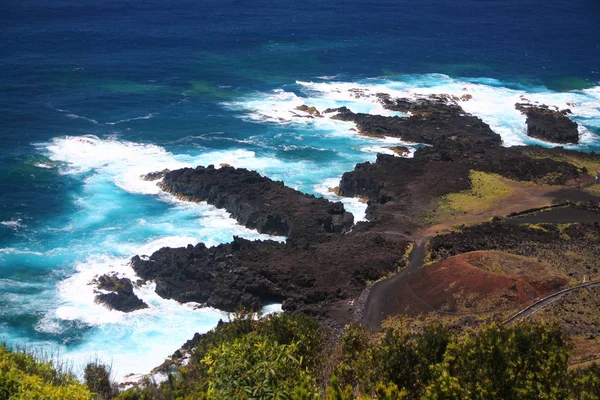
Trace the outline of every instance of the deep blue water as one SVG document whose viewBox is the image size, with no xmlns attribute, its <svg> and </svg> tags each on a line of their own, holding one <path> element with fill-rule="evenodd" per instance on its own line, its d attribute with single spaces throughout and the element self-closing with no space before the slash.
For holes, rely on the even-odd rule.
<svg viewBox="0 0 600 400">
<path fill-rule="evenodd" d="M 523 120 L 512 107 L 519 95 L 551 104 L 577 103 L 573 110 L 584 136 L 581 150 L 597 150 L 600 131 L 600 32 L 600 4 L 596 1 L 473 1 L 235 1 L 4 1 L 0 5 L 0 332 L 0 340 L 57 347 L 77 361 L 94 354 L 113 359 L 120 374 L 146 371 L 196 331 L 211 327 L 222 314 L 212 310 L 200 311 L 155 297 L 150 286 L 140 291 L 153 308 L 126 316 L 94 305 L 92 288 L 87 284 L 96 274 L 111 271 L 132 274 L 125 261 L 134 254 L 149 253 L 163 245 L 184 245 L 198 240 L 213 244 L 229 241 L 233 234 L 259 236 L 236 225 L 227 215 L 208 206 L 180 204 L 139 179 L 140 174 L 168 167 L 225 162 L 254 169 L 307 192 L 330 196 L 326 189 L 357 162 L 372 159 L 387 143 L 355 136 L 344 123 L 300 121 L 291 116 L 295 106 L 304 103 L 321 107 L 347 105 L 355 110 L 383 112 L 368 99 L 356 99 L 347 92 L 351 88 L 398 93 L 473 93 L 474 101 L 464 104 L 465 109 L 481 117 L 503 136 L 505 144 L 536 143 L 524 135 Z M 360 205 L 348 199 L 348 207 L 360 213 Z"/>
</svg>

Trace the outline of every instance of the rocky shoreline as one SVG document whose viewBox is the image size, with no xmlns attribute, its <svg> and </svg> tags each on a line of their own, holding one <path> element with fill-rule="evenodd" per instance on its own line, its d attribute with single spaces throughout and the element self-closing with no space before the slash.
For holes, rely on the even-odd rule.
<svg viewBox="0 0 600 400">
<path fill-rule="evenodd" d="M 131 264 L 139 278 L 155 281 L 158 295 L 182 302 L 195 302 L 226 311 L 259 310 L 263 304 L 282 303 L 284 310 L 304 313 L 317 319 L 327 329 L 338 332 L 349 322 L 365 320 L 365 312 L 381 313 L 382 290 L 401 297 L 406 285 L 414 285 L 413 291 L 432 296 L 426 303 L 439 305 L 441 313 L 445 307 L 463 303 L 436 294 L 438 290 L 416 282 L 431 279 L 444 264 L 423 270 L 417 274 L 402 272 L 371 296 L 370 284 L 405 270 L 418 271 L 425 262 L 413 253 L 417 248 L 431 260 L 441 261 L 476 250 L 484 250 L 480 256 L 451 261 L 466 271 L 475 272 L 481 260 L 492 260 L 485 251 L 507 252 L 515 255 L 494 255 L 515 264 L 521 256 L 541 256 L 533 249 L 545 249 L 545 254 L 552 254 L 566 246 L 553 227 L 536 231 L 511 222 L 485 224 L 490 218 L 522 213 L 528 208 L 556 204 L 580 204 L 573 207 L 595 212 L 599 198 L 592 188 L 600 171 L 600 156 L 563 149 L 534 146 L 503 147 L 499 136 L 478 118 L 464 112 L 456 100 L 445 96 L 433 96 L 407 100 L 378 95 L 383 107 L 406 114 L 405 118 L 362 114 L 343 108 L 320 111 L 310 105 L 298 110 L 313 118 L 331 118 L 354 122 L 363 134 L 394 137 L 425 144 L 409 158 L 378 154 L 375 163 L 361 163 L 341 177 L 338 192 L 340 196 L 361 197 L 367 201 L 367 222 L 354 223 L 353 215 L 345 210 L 343 204 L 304 194 L 251 171 L 225 166 L 218 168 L 211 166 L 150 173 L 143 179 L 160 181 L 160 188 L 186 201 L 204 201 L 229 212 L 240 224 L 263 233 L 286 236 L 286 242 L 251 240 L 234 237 L 232 242 L 209 248 L 202 243 L 181 248 L 162 248 L 151 255 L 132 257 Z M 512 195 L 504 206 L 492 199 L 489 209 L 475 212 L 448 208 L 448 197 L 456 194 L 477 200 L 473 171 L 482 173 L 497 185 L 506 186 Z M 496 274 L 493 282 L 501 286 L 516 278 L 531 294 L 518 294 L 514 307 L 556 286 L 564 285 L 563 272 L 571 280 L 594 272 L 584 266 L 573 271 L 548 272 L 551 284 Z M 582 235 L 582 244 L 593 245 L 599 222 L 572 221 L 582 225 L 573 232 Z M 550 108 L 527 106 L 528 125 Z M 572 134 L 573 124 L 561 123 L 552 128 L 567 137 Z M 515 236 L 512 243 L 530 243 L 529 250 L 518 250 L 503 242 Z M 480 292 L 508 293 L 510 285 L 503 289 L 478 285 Z M 471 223 L 473 234 L 468 228 L 452 228 L 454 234 L 445 232 L 462 221 Z M 386 307 L 389 316 L 406 312 L 396 307 Z M 412 304 L 408 298 L 397 304 Z M 553 133 L 546 138 L 553 141 L 557 136 Z"/>
</svg>

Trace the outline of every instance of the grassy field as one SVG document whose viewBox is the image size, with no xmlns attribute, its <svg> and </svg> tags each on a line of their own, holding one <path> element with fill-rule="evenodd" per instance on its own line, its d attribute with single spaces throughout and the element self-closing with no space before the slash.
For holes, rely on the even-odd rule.
<svg viewBox="0 0 600 400">
<path fill-rule="evenodd" d="M 487 173 L 479 171 L 470 171 L 471 189 L 463 192 L 449 194 L 443 197 L 440 203 L 440 208 L 445 211 L 469 214 L 474 214 L 485 211 L 490 208 L 497 202 L 510 195 L 514 191 L 506 182 L 507 180 L 500 175 Z"/>
</svg>

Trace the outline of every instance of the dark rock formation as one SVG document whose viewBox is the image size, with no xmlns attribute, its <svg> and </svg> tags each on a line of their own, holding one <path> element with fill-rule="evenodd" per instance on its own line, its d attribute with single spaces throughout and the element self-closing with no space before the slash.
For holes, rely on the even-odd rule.
<svg viewBox="0 0 600 400">
<path fill-rule="evenodd" d="M 391 146 L 387 148 L 391 150 L 395 153 L 395 154 L 401 157 L 403 157 L 409 154 L 409 148 L 405 146 Z"/>
<path fill-rule="evenodd" d="M 515 108 L 527 116 L 526 122 L 527 126 L 527 135 L 539 139 L 555 143 L 579 143 L 578 124 L 567 117 L 571 110 L 554 110 L 545 105 L 533 105 L 525 103 L 516 103 Z"/>
<path fill-rule="evenodd" d="M 334 110 L 338 113 L 330 118 L 335 119 L 355 122 L 361 133 L 366 135 L 396 137 L 410 142 L 430 144 L 442 148 L 447 146 L 469 148 L 476 146 L 500 146 L 502 137 L 492 131 L 488 125 L 476 117 L 456 111 L 439 113 L 431 112 L 424 112 L 406 117 L 393 116 L 392 117 L 359 113 L 355 113 L 345 107 Z"/>
<path fill-rule="evenodd" d="M 358 226 L 348 235 L 332 235 L 324 242 L 289 241 L 285 244 L 271 241 L 250 241 L 235 237 L 233 242 L 209 248 L 202 244 L 175 249 L 163 248 L 144 260 L 137 256 L 132 259 L 132 265 L 137 274 L 144 279 L 153 279 L 157 286 L 156 291 L 160 296 L 184 302 L 194 301 L 226 311 L 234 311 L 240 307 L 255 309 L 268 302 L 283 302 L 285 310 L 311 310 L 313 306 L 318 310 L 320 304 L 357 295 L 368 280 L 375 280 L 392 271 L 409 243 L 404 237 L 386 237 Z"/>
<path fill-rule="evenodd" d="M 314 237 L 327 233 L 345 233 L 353 226 L 353 215 L 345 210 L 342 202 L 332 203 L 327 200 L 304 194 L 288 187 L 284 186 L 283 182 L 276 182 L 253 171 L 228 167 L 216 169 L 212 166 L 207 167 L 187 168 L 169 172 L 164 177 L 161 188 L 183 199 L 193 201 L 205 201 L 219 208 L 223 208 L 229 212 L 242 224 L 263 233 L 286 236 L 293 238 L 304 237 L 314 241 Z"/>
<path fill-rule="evenodd" d="M 164 178 L 165 175 L 171 171 L 168 169 L 163 169 L 165 170 L 154 172 L 152 172 L 142 176 L 142 179 L 146 181 L 153 181 L 158 180 Z"/>
<path fill-rule="evenodd" d="M 110 276 L 106 275 L 102 275 L 93 283 L 97 284 L 98 289 L 108 291 L 111 293 L 100 293 L 95 296 L 96 302 L 103 304 L 112 309 L 124 312 L 130 312 L 141 309 L 148 308 L 148 305 L 136 296 L 133 291 L 133 284 L 128 278 L 119 278 L 115 275 Z"/>
<path fill-rule="evenodd" d="M 155 280 L 159 296 L 185 302 L 193 301 L 231 312 L 241 307 L 255 309 L 268 302 L 282 302 L 284 310 L 296 310 L 315 316 L 339 314 L 338 322 L 348 323 L 347 299 L 357 298 L 368 281 L 376 280 L 397 269 L 415 232 L 428 224 L 421 216 L 436 210 L 435 199 L 452 192 L 470 189 L 469 173 L 472 169 L 499 174 L 511 179 L 558 185 L 587 182 L 593 179 L 585 168 L 563 160 L 572 159 L 575 154 L 563 149 L 544 149 L 540 147 L 500 147 L 501 139 L 481 120 L 465 113 L 455 100 L 445 96 L 431 96 L 418 100 L 393 99 L 379 94 L 380 101 L 387 109 L 411 113 L 411 117 L 388 117 L 354 113 L 346 108 L 322 111 L 326 114 L 337 112 L 335 118 L 355 122 L 363 132 L 400 138 L 429 145 L 418 149 L 412 159 L 378 155 L 376 163 L 357 164 L 354 170 L 343 175 L 339 189 L 341 195 L 368 198 L 367 214 L 371 221 L 353 226 L 353 216 L 344 210 L 343 205 L 303 194 L 251 171 L 226 166 L 220 169 L 209 167 L 188 168 L 154 175 L 163 178 L 162 189 L 189 201 L 205 201 L 229 212 L 241 223 L 260 232 L 288 236 L 287 242 L 249 241 L 237 237 L 230 243 L 208 248 L 203 244 L 174 249 L 164 247 L 147 258 L 134 257 L 131 264 L 139 277 Z M 315 116 L 317 111 L 307 106 L 301 110 Z"/>
<path fill-rule="evenodd" d="M 389 95 L 384 93 L 378 93 L 377 96 L 384 108 L 394 111 L 407 113 L 424 115 L 453 116 L 461 114 L 465 114 L 464 110 L 458 105 L 454 99 L 447 95 L 433 95 L 409 99 L 405 98 L 393 98 Z"/>
<path fill-rule="evenodd" d="M 304 112 L 310 115 L 307 116 L 309 117 L 316 117 L 321 118 L 323 117 L 316 107 L 312 106 L 302 105 L 296 107 L 296 110 Z"/>
<path fill-rule="evenodd" d="M 556 161 L 562 157 L 574 156 L 577 152 L 561 149 L 546 149 L 538 146 L 516 147 L 495 147 L 491 148 L 479 147 L 466 151 L 461 148 L 449 147 L 425 147 L 417 150 L 413 158 L 408 159 L 379 154 L 375 163 L 366 162 L 357 165 L 353 171 L 344 173 L 339 186 L 340 195 L 353 197 L 358 196 L 369 199 L 367 217 L 371 220 L 380 218 L 384 215 L 389 219 L 391 214 L 402 215 L 405 220 L 402 224 L 408 228 L 415 225 L 413 219 L 424 212 L 432 200 L 446 194 L 469 189 L 469 170 L 476 170 L 498 174 L 514 180 L 557 185 L 562 185 L 579 180 L 583 181 L 592 179 L 586 172 L 567 162 Z"/>
</svg>

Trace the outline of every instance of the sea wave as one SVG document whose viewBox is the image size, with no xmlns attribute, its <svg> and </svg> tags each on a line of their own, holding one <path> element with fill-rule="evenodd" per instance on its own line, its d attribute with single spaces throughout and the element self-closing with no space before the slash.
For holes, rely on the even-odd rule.
<svg viewBox="0 0 600 400">
<path fill-rule="evenodd" d="M 525 116 L 515 109 L 515 103 L 527 101 L 533 103 L 545 104 L 571 110 L 571 117 L 580 124 L 581 141 L 579 145 L 567 146 L 574 149 L 583 149 L 600 146 L 600 138 L 592 132 L 590 128 L 600 126 L 600 86 L 588 89 L 565 92 L 556 92 L 544 87 L 519 85 L 488 78 L 453 78 L 442 74 L 410 75 L 397 80 L 376 78 L 363 80 L 358 82 L 341 82 L 337 81 L 315 82 L 296 81 L 300 94 L 280 89 L 265 93 L 258 93 L 234 103 L 227 103 L 226 106 L 244 113 L 242 117 L 248 121 L 284 125 L 304 125 L 311 124 L 318 128 L 331 129 L 334 124 L 340 132 L 358 134 L 351 130 L 355 124 L 341 121 L 334 121 L 328 118 L 310 118 L 296 108 L 303 105 L 313 106 L 322 111 L 329 108 L 348 107 L 351 111 L 382 115 L 403 115 L 384 109 L 378 98 L 378 94 L 383 93 L 396 97 L 413 98 L 435 94 L 444 94 L 454 97 L 465 111 L 480 118 L 502 137 L 505 146 L 531 144 L 554 145 L 531 138 L 526 135 Z"/>
<path fill-rule="evenodd" d="M 109 125 L 115 125 L 128 122 L 139 120 L 144 120 L 149 119 L 155 116 L 155 114 L 153 113 L 149 113 L 149 114 L 142 116 L 138 117 L 134 117 L 121 120 L 113 122 L 107 122 L 104 124 Z"/>
</svg>

